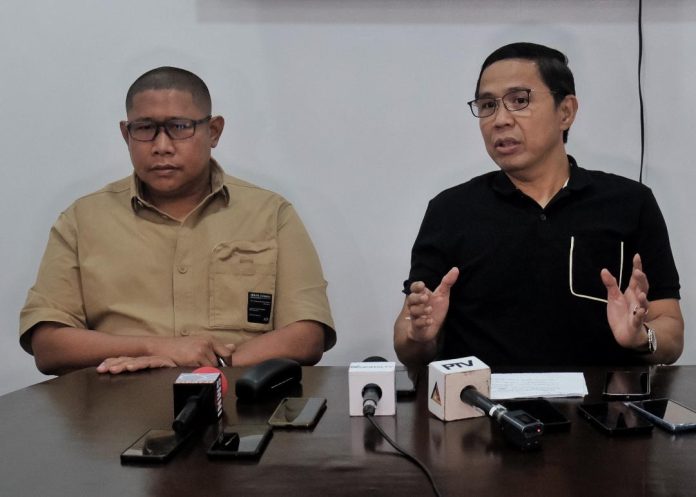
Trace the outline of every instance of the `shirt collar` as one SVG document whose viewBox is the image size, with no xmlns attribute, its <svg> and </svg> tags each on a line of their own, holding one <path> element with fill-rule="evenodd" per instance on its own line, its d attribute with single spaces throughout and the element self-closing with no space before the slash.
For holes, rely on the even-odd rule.
<svg viewBox="0 0 696 497">
<path fill-rule="evenodd" d="M 578 166 L 576 160 L 571 155 L 567 155 L 570 167 L 570 176 L 566 186 L 564 187 L 571 191 L 579 191 L 590 185 L 592 181 L 591 177 L 586 170 Z M 515 193 L 517 189 L 507 175 L 502 171 L 497 171 L 494 176 L 492 186 L 495 191 L 504 195 L 510 195 Z"/>
<path fill-rule="evenodd" d="M 572 156 L 568 155 L 570 166 L 570 176 L 566 189 L 573 191 L 580 191 L 591 185 L 592 181 L 592 178 L 588 171 L 578 166 L 576 160 Z"/>
<path fill-rule="evenodd" d="M 218 195 L 222 197 L 227 206 L 230 200 L 229 190 L 225 184 L 225 175 L 224 171 L 214 158 L 210 158 L 211 174 L 211 194 L 209 198 Z M 131 206 L 135 212 L 145 206 L 151 206 L 151 204 L 145 200 L 143 193 L 143 185 L 141 181 L 134 172 L 130 178 L 130 188 Z"/>
</svg>

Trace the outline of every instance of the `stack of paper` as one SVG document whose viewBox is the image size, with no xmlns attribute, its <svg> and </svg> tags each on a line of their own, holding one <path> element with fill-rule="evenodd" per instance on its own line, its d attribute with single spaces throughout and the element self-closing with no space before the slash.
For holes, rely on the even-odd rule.
<svg viewBox="0 0 696 497">
<path fill-rule="evenodd" d="M 564 373 L 529 373 L 491 374 L 491 398 L 499 400 L 519 398 L 554 397 L 581 397 L 589 394 L 583 373 L 576 372 Z"/>
</svg>

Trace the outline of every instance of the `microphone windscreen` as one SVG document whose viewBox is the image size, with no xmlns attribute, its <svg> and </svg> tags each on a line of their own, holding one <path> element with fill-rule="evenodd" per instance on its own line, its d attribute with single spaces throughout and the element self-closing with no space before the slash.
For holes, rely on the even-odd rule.
<svg viewBox="0 0 696 497">
<path fill-rule="evenodd" d="M 200 367 L 193 371 L 193 373 L 220 373 L 221 377 L 221 385 L 222 395 L 225 396 L 228 390 L 228 381 L 226 377 L 221 370 L 215 367 L 209 366 L 203 366 L 205 367 Z"/>
<path fill-rule="evenodd" d="M 366 358 L 361 362 L 389 362 L 384 357 L 378 356 L 370 356 Z"/>
<path fill-rule="evenodd" d="M 299 384 L 302 377 L 302 372 L 300 364 L 292 359 L 282 358 L 276 358 L 265 361 L 247 369 L 237 381 L 235 385 L 235 391 L 239 400 L 255 400 L 284 391 L 289 387 Z"/>
</svg>

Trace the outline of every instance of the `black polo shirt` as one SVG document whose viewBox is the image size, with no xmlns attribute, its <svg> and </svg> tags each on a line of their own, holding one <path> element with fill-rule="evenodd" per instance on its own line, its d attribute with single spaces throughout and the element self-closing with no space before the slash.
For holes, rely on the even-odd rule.
<svg viewBox="0 0 696 497">
<path fill-rule="evenodd" d="M 430 202 L 412 252 L 412 264 L 406 290 L 412 281 L 422 280 L 432 291 L 451 267 L 458 266 L 460 275 L 452 290 L 448 314 L 440 334 L 438 360 L 473 355 L 492 366 L 575 365 L 615 365 L 640 363 L 640 356 L 617 345 L 608 324 L 605 303 L 594 299 L 606 299 L 607 294 L 599 273 L 606 266 L 618 280 L 621 273 L 620 288 L 624 291 L 631 275 L 633 254 L 640 253 L 650 285 L 648 300 L 679 298 L 679 281 L 663 217 L 650 188 L 617 175 L 583 169 L 569 156 L 571 166 L 569 182 L 544 208 L 517 189 L 502 171 L 488 173 L 440 193 Z"/>
</svg>

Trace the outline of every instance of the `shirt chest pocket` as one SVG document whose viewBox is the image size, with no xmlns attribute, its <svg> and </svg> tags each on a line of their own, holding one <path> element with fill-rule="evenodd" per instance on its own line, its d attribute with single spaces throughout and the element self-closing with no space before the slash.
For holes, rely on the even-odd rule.
<svg viewBox="0 0 696 497">
<path fill-rule="evenodd" d="M 209 323 L 211 328 L 256 331 L 267 331 L 273 329 L 273 312 L 275 292 L 277 257 L 277 244 L 274 239 L 264 241 L 222 241 L 213 248 L 210 261 L 209 284 L 210 294 Z"/>
<path fill-rule="evenodd" d="M 571 293 L 577 297 L 606 302 L 607 292 L 601 280 L 600 272 L 604 268 L 608 269 L 616 279 L 623 292 L 630 276 L 630 268 L 631 260 L 625 258 L 624 242 L 615 236 L 583 235 L 571 236 L 570 242 L 569 261 L 569 284 Z"/>
</svg>

